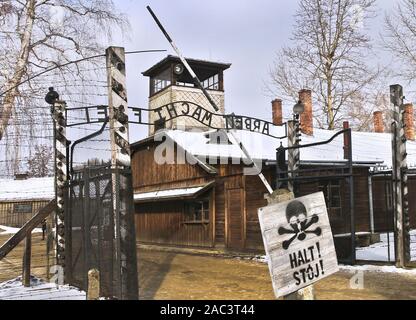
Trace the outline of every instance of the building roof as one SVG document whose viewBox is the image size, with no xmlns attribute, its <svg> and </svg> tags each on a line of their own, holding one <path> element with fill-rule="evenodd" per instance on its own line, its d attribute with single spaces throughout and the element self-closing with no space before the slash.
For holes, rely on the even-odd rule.
<svg viewBox="0 0 416 320">
<path fill-rule="evenodd" d="M 152 77 L 158 74 L 162 71 L 166 69 L 167 67 L 173 63 L 181 63 L 180 57 L 169 55 L 167 57 L 159 62 L 153 66 L 148 70 L 142 73 L 145 77 Z M 230 68 L 232 64 L 228 63 L 219 62 L 205 61 L 207 60 L 190 59 L 186 58 L 186 59 L 192 68 L 199 67 L 210 69 L 214 69 L 224 71 Z"/>
<path fill-rule="evenodd" d="M 156 202 L 165 201 L 169 201 L 179 199 L 194 199 L 205 192 L 212 188 L 214 184 L 210 183 L 205 185 L 196 187 L 182 188 L 176 189 L 160 190 L 152 192 L 138 193 L 134 193 L 134 199 L 135 203 L 148 203 L 158 201 Z"/>
<path fill-rule="evenodd" d="M 33 178 L 25 180 L 0 180 L 0 201 L 5 202 L 28 201 L 49 201 L 54 199 L 55 195 L 54 182 L 54 178 L 48 178 Z"/>
<path fill-rule="evenodd" d="M 215 143 L 213 144 L 208 134 L 216 131 L 204 132 L 187 132 L 176 130 L 170 130 L 159 133 L 171 139 L 190 154 L 200 159 L 219 158 L 229 158 L 245 160 L 246 158 L 239 147 L 237 145 L 225 143 L 221 144 Z M 353 154 L 353 160 L 356 165 L 368 166 L 370 167 L 381 166 L 392 167 L 392 143 L 390 134 L 385 134 L 362 132 L 353 132 L 352 136 Z M 280 140 L 256 133 L 245 131 L 236 131 L 235 134 L 244 145 L 249 152 L 251 157 L 256 160 L 271 161 L 276 161 L 276 150 L 280 145 L 287 146 L 287 139 Z M 335 139 L 332 143 L 320 146 L 306 148 L 301 150 L 301 162 L 306 163 L 316 164 L 339 163 L 345 162 L 343 146 L 344 146 L 343 134 Z M 334 131 L 315 129 L 313 136 L 307 136 L 303 135 L 301 144 L 303 145 L 326 141 L 332 138 L 337 133 Z M 408 160 L 409 167 L 416 168 L 416 142 L 409 141 L 407 144 Z M 284 136 L 285 134 L 283 127 L 272 127 L 274 136 Z M 134 148 L 140 146 L 142 142 L 138 142 L 132 146 Z M 158 141 L 162 141 L 159 137 Z M 147 143 L 150 139 L 146 139 Z"/>
</svg>

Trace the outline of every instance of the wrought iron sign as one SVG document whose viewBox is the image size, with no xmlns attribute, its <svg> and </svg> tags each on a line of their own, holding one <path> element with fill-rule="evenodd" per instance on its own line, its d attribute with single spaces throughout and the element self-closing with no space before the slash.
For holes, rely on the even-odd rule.
<svg viewBox="0 0 416 320">
<path fill-rule="evenodd" d="M 272 123 L 267 121 L 255 118 L 233 114 L 225 115 L 212 112 L 197 104 L 186 101 L 181 101 L 169 104 L 153 110 L 135 107 L 129 107 L 133 115 L 133 119 L 128 122 L 131 124 L 152 126 L 156 123 L 167 123 L 176 119 L 186 117 L 193 119 L 205 126 L 215 130 L 222 130 L 220 129 L 247 131 L 257 133 L 278 139 L 285 139 L 287 136 L 287 124 L 283 124 L 284 130 L 284 136 L 277 135 L 272 131 L 276 126 Z M 92 124 L 105 123 L 108 118 L 108 106 L 94 106 L 69 109 L 66 111 L 67 115 L 67 119 L 78 119 L 77 122 L 67 121 L 67 127 L 72 127 Z M 155 123 L 150 123 L 144 119 L 155 119 Z"/>
<path fill-rule="evenodd" d="M 88 125 L 93 124 L 98 124 L 107 122 L 109 115 L 108 106 L 105 105 L 93 106 L 65 109 L 66 117 L 66 127 L 72 127 Z"/>
</svg>

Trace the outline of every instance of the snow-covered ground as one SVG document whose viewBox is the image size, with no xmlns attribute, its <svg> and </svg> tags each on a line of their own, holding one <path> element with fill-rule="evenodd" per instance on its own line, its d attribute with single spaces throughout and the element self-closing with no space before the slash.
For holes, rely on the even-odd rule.
<svg viewBox="0 0 416 320">
<path fill-rule="evenodd" d="M 416 269 L 404 269 L 398 268 L 394 266 L 377 266 L 373 265 L 353 266 L 347 266 L 341 265 L 340 268 L 341 271 L 349 272 L 354 273 L 362 271 L 365 272 L 386 273 L 392 273 L 411 276 L 416 278 Z"/>
<path fill-rule="evenodd" d="M 29 288 L 25 288 L 22 284 L 22 278 L 20 277 L 0 284 L 0 300 L 16 300 L 25 301 L 32 300 L 30 301 L 47 300 L 61 300 L 65 301 L 74 300 L 86 300 L 86 293 L 69 286 L 58 286 L 55 284 L 47 283 L 33 277 L 31 282 L 32 286 Z"/>
<path fill-rule="evenodd" d="M 365 261 L 377 261 L 384 262 L 395 261 L 395 243 L 394 234 L 393 233 L 389 234 L 381 234 L 381 242 L 375 244 L 369 247 L 363 248 L 357 248 L 357 259 Z M 416 261 L 416 230 L 411 231 L 411 251 L 412 261 Z M 390 261 L 389 258 L 389 250 L 390 252 Z"/>
<path fill-rule="evenodd" d="M 20 229 L 18 228 L 14 228 L 0 225 L 0 236 L 7 235 L 13 235 L 17 233 Z M 42 229 L 34 229 L 32 233 L 34 234 L 38 233 L 42 233 Z"/>
</svg>

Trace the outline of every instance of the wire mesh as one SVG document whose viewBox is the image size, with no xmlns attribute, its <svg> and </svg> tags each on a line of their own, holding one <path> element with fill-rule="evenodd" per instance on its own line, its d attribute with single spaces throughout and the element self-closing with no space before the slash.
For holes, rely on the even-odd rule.
<svg viewBox="0 0 416 320">
<path fill-rule="evenodd" d="M 101 167 L 86 168 L 74 173 L 69 189 L 70 200 L 67 212 L 67 225 L 68 235 L 71 239 L 71 248 L 69 248 L 68 264 L 69 283 L 85 290 L 89 287 L 87 276 L 89 270 L 96 269 L 100 271 L 100 284 L 101 296 L 110 298 L 119 299 L 120 295 L 120 273 L 118 267 L 117 246 L 114 221 L 112 176 L 113 172 L 109 166 Z"/>
</svg>

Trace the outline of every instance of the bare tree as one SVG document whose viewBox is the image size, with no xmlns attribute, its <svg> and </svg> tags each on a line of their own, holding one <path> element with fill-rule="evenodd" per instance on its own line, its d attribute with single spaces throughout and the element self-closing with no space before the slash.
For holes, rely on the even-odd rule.
<svg viewBox="0 0 416 320">
<path fill-rule="evenodd" d="M 416 75 L 416 0 L 401 0 L 396 5 L 393 11 L 385 16 L 385 32 L 383 36 L 384 47 L 388 49 L 400 63 L 398 66 L 398 71 L 396 75 L 400 76 L 409 81 L 412 81 Z"/>
<path fill-rule="evenodd" d="M 297 100 L 299 90 L 305 88 L 311 89 L 314 93 L 314 98 L 318 103 L 319 107 L 315 110 L 315 118 L 321 128 L 333 129 L 338 126 L 350 104 L 360 95 L 367 95 L 366 91 L 371 83 L 375 81 L 380 72 L 379 68 L 374 66 L 371 68 L 364 60 L 371 52 L 372 47 L 371 40 L 365 33 L 364 26 L 375 14 L 374 6 L 375 0 L 299 0 L 299 7 L 295 16 L 295 24 L 292 38 L 293 46 L 283 48 L 278 54 L 270 73 L 270 83 L 268 87 L 272 92 L 286 98 Z"/>
<path fill-rule="evenodd" d="M 44 97 L 50 84 L 54 84 L 67 97 L 76 91 L 77 99 L 81 101 L 86 90 L 90 94 L 97 86 L 98 72 L 103 72 L 105 65 L 103 59 L 88 60 L 69 65 L 67 63 L 103 53 L 105 44 L 114 32 L 125 30 L 128 26 L 127 18 L 116 10 L 112 0 L 24 0 L 20 1 L 10 0 L 0 0 L 0 146 L 1 154 L 6 157 L 6 172 L 13 174 L 18 170 L 23 158 L 28 155 L 35 144 L 44 144 L 52 136 L 50 111 L 44 105 Z M 54 67 L 59 67 L 54 71 L 36 78 L 32 77 Z M 43 140 L 34 142 L 37 138 Z"/>
<path fill-rule="evenodd" d="M 53 174 L 53 149 L 45 145 L 40 146 L 36 146 L 35 151 L 28 161 L 28 168 L 29 176 L 37 178 L 47 177 Z"/>
</svg>

